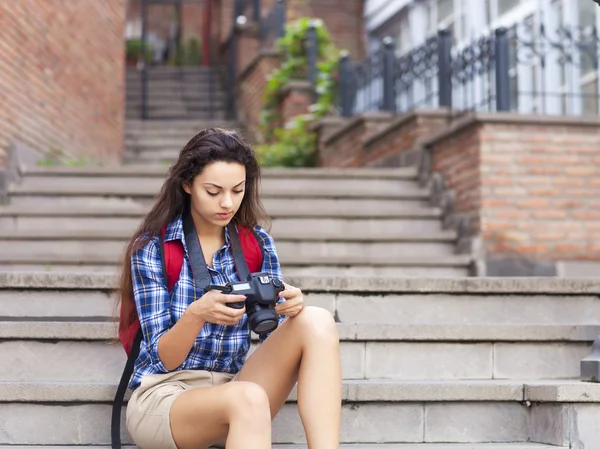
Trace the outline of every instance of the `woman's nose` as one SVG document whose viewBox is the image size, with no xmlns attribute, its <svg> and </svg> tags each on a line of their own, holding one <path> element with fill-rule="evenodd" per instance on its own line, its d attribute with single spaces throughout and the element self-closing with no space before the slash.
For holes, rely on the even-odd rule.
<svg viewBox="0 0 600 449">
<path fill-rule="evenodd" d="M 222 197 L 221 206 L 221 207 L 225 209 L 229 209 L 232 207 L 233 203 L 232 198 L 230 194 L 226 194 Z"/>
</svg>

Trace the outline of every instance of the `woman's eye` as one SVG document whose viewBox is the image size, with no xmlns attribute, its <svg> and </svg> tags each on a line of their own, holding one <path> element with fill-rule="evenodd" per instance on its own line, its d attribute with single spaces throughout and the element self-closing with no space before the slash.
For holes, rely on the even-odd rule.
<svg viewBox="0 0 600 449">
<path fill-rule="evenodd" d="M 219 193 L 215 193 L 208 191 L 206 192 L 211 196 L 217 196 L 218 194 Z"/>
<path fill-rule="evenodd" d="M 239 190 L 241 191 L 232 191 L 236 194 L 240 194 L 244 192 L 244 190 Z"/>
</svg>

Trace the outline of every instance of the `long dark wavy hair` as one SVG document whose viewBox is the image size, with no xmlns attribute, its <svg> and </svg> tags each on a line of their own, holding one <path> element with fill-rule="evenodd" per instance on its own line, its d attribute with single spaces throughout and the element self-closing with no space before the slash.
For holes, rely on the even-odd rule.
<svg viewBox="0 0 600 449">
<path fill-rule="evenodd" d="M 182 149 L 177 160 L 172 166 L 152 208 L 141 222 L 124 251 L 117 299 L 120 304 L 121 313 L 128 315 L 127 320 L 120 322 L 119 330 L 128 328 L 136 318 L 135 308 L 131 307 L 133 299 L 133 292 L 131 266 L 131 254 L 147 244 L 149 240 L 160 233 L 162 228 L 184 213 L 189 204 L 190 196 L 184 191 L 183 186 L 192 183 L 194 178 L 209 164 L 217 161 L 230 162 L 237 162 L 245 166 L 246 172 L 245 193 L 239 209 L 233 218 L 235 224 L 252 228 L 259 224 L 270 231 L 270 219 L 259 197 L 260 167 L 254 152 L 237 131 L 217 128 L 209 128 L 198 133 Z"/>
</svg>

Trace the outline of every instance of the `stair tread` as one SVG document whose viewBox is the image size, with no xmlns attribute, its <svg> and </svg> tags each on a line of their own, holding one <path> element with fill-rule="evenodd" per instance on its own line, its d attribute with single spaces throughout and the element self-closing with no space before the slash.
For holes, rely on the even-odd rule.
<svg viewBox="0 0 600 449">
<path fill-rule="evenodd" d="M 467 343 L 494 342 L 592 342 L 600 333 L 600 325 L 588 324 L 483 324 L 431 324 L 371 323 L 337 323 L 340 341 L 418 342 L 462 342 Z M 117 337 L 115 321 L 107 321 L 112 317 L 57 317 L 45 316 L 36 318 L 28 317 L 0 318 L 0 339 L 17 339 L 107 341 Z"/>
<path fill-rule="evenodd" d="M 303 217 L 357 218 L 367 219 L 388 218 L 440 218 L 442 212 L 437 208 L 415 207 L 398 205 L 401 207 L 390 209 L 383 209 L 379 211 L 374 211 L 357 208 L 350 210 L 342 210 L 336 211 L 325 208 L 316 208 L 305 210 L 290 206 L 283 206 L 269 207 L 268 211 L 273 219 L 284 216 Z M 23 205 L 10 205 L 0 208 L 0 217 L 35 216 L 95 216 L 118 217 L 141 217 L 149 211 L 149 207 L 141 204 L 126 204 L 121 207 L 109 206 L 104 207 L 94 206 L 83 207 L 68 205 L 56 205 L 52 207 L 42 204 L 38 207 Z"/>
<path fill-rule="evenodd" d="M 563 449 L 567 449 L 567 446 L 559 446 L 536 443 L 376 443 L 372 444 L 364 443 L 358 443 L 356 444 L 340 444 L 339 449 Z M 0 445 L 0 449 L 110 449 L 109 445 L 35 445 Z M 307 444 L 273 444 L 272 449 L 307 449 Z M 122 444 L 123 449 L 136 449 L 137 447 L 133 445 Z"/>
<path fill-rule="evenodd" d="M 336 178 L 349 178 L 398 179 L 415 179 L 417 173 L 415 168 L 347 168 L 263 168 L 260 175 L 264 178 L 278 177 L 287 178 L 291 176 L 295 178 L 313 178 L 318 179 L 323 177 Z M 46 176 L 88 176 L 117 177 L 126 175 L 141 176 L 163 177 L 168 173 L 168 168 L 161 164 L 147 165 L 139 165 L 131 164 L 122 166 L 108 167 L 74 167 L 66 166 L 44 167 L 23 167 L 21 172 L 25 175 Z"/>
<path fill-rule="evenodd" d="M 315 232 L 310 228 L 302 232 L 289 232 L 273 230 L 271 234 L 279 243 L 286 242 L 342 242 L 355 243 L 396 242 L 421 243 L 425 242 L 440 243 L 454 243 L 457 235 L 455 231 L 421 232 L 412 232 L 400 230 L 383 234 L 372 234 L 365 232 L 347 232 L 342 235 L 331 232 L 327 233 L 326 228 Z M 13 230 L 4 234 L 0 234 L 0 241 L 39 240 L 112 240 L 123 241 L 130 237 L 134 229 L 111 228 L 101 229 L 89 229 L 83 228 L 75 229 L 49 228 L 42 227 L 35 229 Z"/>
<path fill-rule="evenodd" d="M 354 402 L 454 402 L 459 401 L 520 402 L 524 401 L 566 403 L 600 403 L 600 384 L 584 383 L 577 380 L 389 380 L 370 379 L 366 380 L 343 380 L 342 400 Z M 91 403 L 112 401 L 118 383 L 80 382 L 34 382 L 0 381 L 0 402 L 86 402 Z M 295 402 L 297 395 L 295 387 L 287 400 Z"/>
<path fill-rule="evenodd" d="M 356 444 L 340 444 L 339 449 L 555 449 L 568 448 L 565 446 L 559 446 L 536 443 L 376 443 L 372 444 L 364 443 L 358 443 Z M 66 446 L 56 445 L 0 445 L 0 449 L 110 449 L 109 445 L 70 445 Z M 272 449 L 307 449 L 307 444 L 273 444 Z M 125 444 L 121 446 L 126 449 L 136 449 L 136 446 Z"/>
<path fill-rule="evenodd" d="M 339 276 L 299 276 L 287 278 L 288 283 L 298 286 L 307 292 L 339 293 L 350 292 L 403 293 L 488 294 L 513 294 L 522 295 L 543 294 L 596 295 L 600 294 L 600 284 L 596 278 L 585 279 L 553 278 L 477 278 L 473 277 L 453 278 L 440 278 L 424 277 L 412 278 L 385 276 L 360 276 L 355 277 Z M 0 288 L 25 289 L 34 289 L 113 290 L 117 285 L 117 277 L 112 273 L 83 272 L 79 273 L 65 272 L 23 272 L 0 271 Z"/>
</svg>

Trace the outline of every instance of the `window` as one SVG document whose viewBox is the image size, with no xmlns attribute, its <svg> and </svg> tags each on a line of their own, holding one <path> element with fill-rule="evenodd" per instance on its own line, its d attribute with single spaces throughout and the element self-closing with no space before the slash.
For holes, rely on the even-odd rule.
<svg viewBox="0 0 600 449">
<path fill-rule="evenodd" d="M 496 0 L 497 2 L 497 16 L 501 16 L 511 10 L 517 6 L 521 3 L 521 0 Z"/>
<path fill-rule="evenodd" d="M 436 0 L 435 6 L 436 8 L 436 15 L 437 29 L 450 29 L 454 44 L 458 40 L 462 40 L 468 38 L 468 33 L 466 17 L 466 0 Z"/>
<path fill-rule="evenodd" d="M 590 28 L 596 25 L 596 12 L 599 6 L 594 2 L 590 0 L 578 0 L 578 23 L 581 28 Z"/>
</svg>

